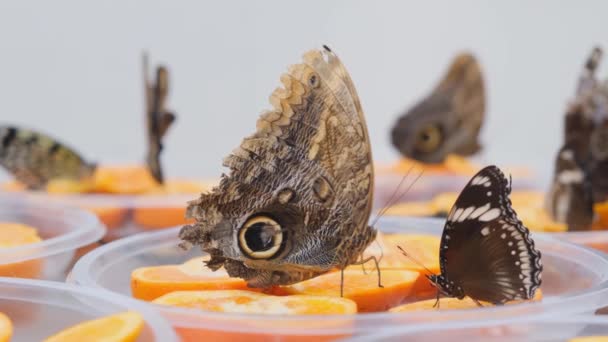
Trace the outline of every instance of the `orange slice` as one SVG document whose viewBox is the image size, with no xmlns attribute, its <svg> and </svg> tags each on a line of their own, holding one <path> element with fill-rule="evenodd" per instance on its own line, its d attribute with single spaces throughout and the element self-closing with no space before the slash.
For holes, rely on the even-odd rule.
<svg viewBox="0 0 608 342">
<path fill-rule="evenodd" d="M 469 297 L 466 297 L 461 300 L 456 298 L 440 298 L 439 308 L 440 310 L 461 309 L 468 309 L 479 308 L 477 304 Z M 434 307 L 436 300 L 434 299 L 427 300 L 401 305 L 393 308 L 388 311 L 393 312 L 408 312 L 422 310 L 438 310 L 437 307 Z M 542 300 L 542 294 L 541 290 L 537 290 L 533 299 L 533 301 L 538 301 Z M 506 304 L 515 304 L 525 302 L 520 300 L 521 301 L 515 301 L 509 302 Z M 482 305 L 487 306 L 493 306 L 491 303 L 481 302 Z"/>
<path fill-rule="evenodd" d="M 210 291 L 179 291 L 166 294 L 154 300 L 153 303 L 165 305 L 193 308 L 209 311 L 232 313 L 263 314 L 294 315 L 352 314 L 357 312 L 357 304 L 350 299 L 322 296 L 308 296 L 304 295 L 284 296 L 275 296 L 243 290 L 212 290 Z"/>
<path fill-rule="evenodd" d="M 384 256 L 380 264 L 381 269 L 392 269 L 411 270 L 419 272 L 419 276 L 414 285 L 410 299 L 421 299 L 432 298 L 435 294 L 436 290 L 430 283 L 425 275 L 431 273 L 436 274 L 440 274 L 439 255 L 439 250 L 440 240 L 439 236 L 419 234 L 385 234 L 384 239 L 385 245 Z M 401 253 L 398 247 L 402 248 L 412 257 L 409 258 Z M 416 261 L 412 260 L 413 257 Z"/>
<path fill-rule="evenodd" d="M 594 205 L 594 210 L 598 217 L 598 219 L 597 226 L 598 226 L 603 229 L 608 229 L 608 201 L 606 202 L 598 203 Z"/>
<path fill-rule="evenodd" d="M 3 183 L 0 187 L 1 190 L 9 192 L 17 192 L 26 191 L 27 187 L 23 184 L 19 182 L 15 181 L 10 181 Z"/>
<path fill-rule="evenodd" d="M 362 270 L 346 269 L 344 272 L 344 297 L 356 301 L 359 312 L 370 312 L 383 311 L 401 303 L 409 296 L 419 275 L 418 272 L 406 270 L 382 270 L 382 285 L 385 287 L 378 287 L 377 274 L 376 270 L 370 270 L 366 275 Z M 340 272 L 332 272 L 286 287 L 285 291 L 290 294 L 328 296 L 340 297 Z"/>
<path fill-rule="evenodd" d="M 608 336 L 585 336 L 583 337 L 579 337 L 573 338 L 568 340 L 568 342 L 608 342 Z"/>
<path fill-rule="evenodd" d="M 402 203 L 392 206 L 388 208 L 385 214 L 391 216 L 412 216 L 425 217 L 432 216 L 436 214 L 434 207 L 428 202 L 408 202 Z"/>
<path fill-rule="evenodd" d="M 121 227 L 125 222 L 128 216 L 129 210 L 126 208 L 116 207 L 112 207 L 108 206 L 104 207 L 97 206 L 95 207 L 85 207 L 85 209 L 90 211 L 96 215 L 99 219 L 109 230 Z"/>
<path fill-rule="evenodd" d="M 413 159 L 403 158 L 389 169 L 394 172 L 404 173 L 413 168 L 419 170 L 423 169 L 428 174 L 446 174 L 469 175 L 475 174 L 479 168 L 477 165 L 473 164 L 467 159 L 457 155 L 448 155 L 442 164 L 426 164 Z"/>
<path fill-rule="evenodd" d="M 132 295 L 136 298 L 149 301 L 168 293 L 176 291 L 191 290 L 197 290 L 248 289 L 247 285 L 245 281 L 239 278 L 230 278 L 223 268 L 213 272 L 203 264 L 204 257 L 191 259 L 191 260 L 181 265 L 169 265 L 139 268 L 133 271 L 131 275 L 131 285 Z"/>
<path fill-rule="evenodd" d="M 183 225 L 193 221 L 185 219 L 186 207 L 184 206 L 182 207 L 142 207 L 134 209 L 133 220 L 140 226 L 145 229 L 158 229 L 167 228 L 179 225 Z"/>
<path fill-rule="evenodd" d="M 131 166 L 109 167 L 105 167 L 98 167 L 94 175 L 96 192 L 119 194 L 140 194 L 152 191 L 160 186 L 145 167 L 141 166 Z"/>
<path fill-rule="evenodd" d="M 431 205 L 435 213 L 449 213 L 449 212 L 459 196 L 459 192 L 444 192 L 434 197 L 431 201 Z"/>
<path fill-rule="evenodd" d="M 67 179 L 56 179 L 48 182 L 46 186 L 46 191 L 50 194 L 74 194 L 90 192 L 94 190 L 95 185 L 92 180 L 83 180 L 83 181 Z"/>
<path fill-rule="evenodd" d="M 148 192 L 148 194 L 159 194 L 163 195 L 168 194 L 199 194 L 210 189 L 219 182 L 212 180 L 206 181 L 202 181 L 179 179 L 169 179 L 160 187 L 155 188 Z"/>
<path fill-rule="evenodd" d="M 13 329 L 13 327 L 11 322 L 9 318 L 4 314 L 0 312 L 0 342 L 6 342 L 10 341 L 12 335 Z"/>
<path fill-rule="evenodd" d="M 135 341 L 140 335 L 144 325 L 144 321 L 141 315 L 135 312 L 126 312 L 109 316 L 94 320 L 84 322 L 62 331 L 57 334 L 46 339 L 44 342 L 79 342 L 83 341 L 100 342 L 128 342 Z"/>
<path fill-rule="evenodd" d="M 0 249 L 22 246 L 41 242 L 42 241 L 36 229 L 26 225 L 15 223 L 0 222 Z M 40 276 L 42 269 L 42 259 L 34 259 L 8 264 L 0 264 L 0 276 L 27 278 L 37 278 Z"/>
<path fill-rule="evenodd" d="M 180 291 L 167 294 L 154 300 L 155 304 L 185 307 L 217 312 L 265 315 L 345 315 L 341 319 L 332 318 L 330 321 L 316 320 L 304 327 L 297 321 L 292 322 L 286 321 L 281 323 L 281 328 L 294 330 L 294 333 L 264 333 L 276 327 L 276 320 L 248 320 L 234 321 L 242 330 L 254 329 L 260 332 L 247 331 L 247 332 L 230 331 L 220 328 L 216 330 L 209 328 L 200 329 L 180 327 L 175 329 L 183 341 L 247 341 L 260 342 L 272 340 L 293 342 L 316 341 L 330 341 L 347 337 L 343 334 L 316 336 L 304 334 L 300 336 L 296 334 L 303 329 L 313 329 L 317 328 L 336 329 L 352 325 L 352 315 L 357 312 L 357 304 L 349 299 L 336 297 L 299 295 L 289 296 L 275 296 L 243 290 L 212 290 L 210 291 Z M 209 319 L 207 326 L 213 326 L 213 318 Z M 223 325 L 224 319 L 217 321 L 219 328 Z"/>
</svg>

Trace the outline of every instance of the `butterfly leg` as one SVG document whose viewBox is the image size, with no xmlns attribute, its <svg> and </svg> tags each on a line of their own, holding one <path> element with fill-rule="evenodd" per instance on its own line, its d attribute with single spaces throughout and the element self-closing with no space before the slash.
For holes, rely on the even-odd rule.
<svg viewBox="0 0 608 342">
<path fill-rule="evenodd" d="M 363 254 L 361 257 L 361 261 L 360 261 L 363 273 L 366 275 L 368 274 L 367 270 L 365 266 L 365 262 L 363 262 Z"/>
<path fill-rule="evenodd" d="M 441 291 L 437 290 L 436 295 L 436 301 L 433 306 L 433 308 L 441 309 L 440 308 L 440 292 Z"/>
<path fill-rule="evenodd" d="M 485 306 L 481 304 L 478 300 L 474 299 L 473 300 L 476 304 L 478 307 L 483 307 Z"/>
<path fill-rule="evenodd" d="M 352 264 L 355 265 L 360 264 L 362 265 L 366 263 L 371 260 L 375 261 L 374 262 L 378 277 L 378 287 L 383 288 L 384 286 L 382 285 L 381 278 L 381 271 L 379 265 L 380 262 L 382 258 L 382 255 L 380 258 L 376 258 L 376 256 L 371 256 L 369 257 L 361 260 L 356 263 Z"/>
<path fill-rule="evenodd" d="M 344 287 L 344 268 L 343 268 L 340 270 L 341 274 L 340 291 L 340 297 L 343 297 Z"/>
</svg>

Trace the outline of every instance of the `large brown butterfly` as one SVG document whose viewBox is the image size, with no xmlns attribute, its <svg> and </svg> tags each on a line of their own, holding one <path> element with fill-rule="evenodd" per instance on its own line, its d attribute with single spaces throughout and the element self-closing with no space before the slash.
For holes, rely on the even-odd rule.
<svg viewBox="0 0 608 342">
<path fill-rule="evenodd" d="M 376 230 L 368 225 L 372 203 L 373 180 L 374 176 L 370 143 L 361 105 L 353 83 L 343 64 L 328 47 L 304 53 L 302 63 L 290 67 L 289 72 L 281 76 L 282 88 L 277 88 L 269 98 L 274 109 L 263 113 L 258 120 L 256 132 L 245 139 L 223 162 L 231 171 L 222 178 L 218 187 L 189 204 L 188 215 L 196 219 L 196 223 L 183 228 L 179 236 L 186 242 L 201 246 L 211 257 L 207 264 L 213 271 L 223 266 L 232 277 L 242 277 L 253 287 L 265 287 L 295 283 L 324 273 L 336 268 L 343 269 L 359 260 L 365 248 L 375 239 Z"/>
</svg>

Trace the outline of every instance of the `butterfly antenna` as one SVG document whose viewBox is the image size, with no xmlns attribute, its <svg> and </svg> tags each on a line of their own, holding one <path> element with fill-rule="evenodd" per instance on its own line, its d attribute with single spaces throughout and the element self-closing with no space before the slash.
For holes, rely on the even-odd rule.
<svg viewBox="0 0 608 342">
<path fill-rule="evenodd" d="M 426 275 L 435 275 L 435 273 L 430 270 L 422 263 L 417 259 L 406 252 L 401 246 L 397 246 L 397 247 L 402 253 L 405 256 L 421 267 L 429 274 Z"/>
<path fill-rule="evenodd" d="M 418 180 L 420 179 L 424 172 L 422 169 L 418 175 L 407 187 L 404 192 L 395 199 L 392 198 L 395 196 L 392 196 L 384 207 L 379 212 L 374 220 L 371 225 L 373 228 L 378 221 L 390 208 L 393 204 L 400 202 Z M 409 175 L 409 171 L 404 177 L 395 191 L 395 193 L 398 191 L 405 178 Z"/>
</svg>

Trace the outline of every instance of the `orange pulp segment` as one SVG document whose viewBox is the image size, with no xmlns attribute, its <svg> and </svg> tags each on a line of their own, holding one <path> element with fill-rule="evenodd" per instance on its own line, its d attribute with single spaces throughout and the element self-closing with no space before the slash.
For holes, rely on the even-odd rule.
<svg viewBox="0 0 608 342">
<path fill-rule="evenodd" d="M 378 286 L 377 272 L 373 269 L 366 274 L 361 270 L 347 268 L 344 272 L 344 297 L 356 301 L 359 312 L 371 312 L 384 311 L 403 302 L 409 296 L 420 273 L 414 271 L 406 270 L 381 270 L 383 288 Z M 284 288 L 286 292 L 293 295 L 306 295 L 329 296 L 340 297 L 340 282 L 341 272 L 331 272 Z"/>
<path fill-rule="evenodd" d="M 100 342 L 128 342 L 135 341 L 140 335 L 144 325 L 144 321 L 142 317 L 139 313 L 129 311 L 129 312 L 122 313 L 84 322 L 62 331 L 48 338 L 43 342 L 79 342 L 83 341 Z"/>
<path fill-rule="evenodd" d="M 308 296 L 304 295 L 284 296 L 275 296 L 243 290 L 212 290 L 208 291 L 183 291 L 171 292 L 156 299 L 152 302 L 158 304 L 201 309 L 207 311 L 234 313 L 261 314 L 300 315 L 343 314 L 353 314 L 357 312 L 357 305 L 349 299 L 323 296 Z"/>
<path fill-rule="evenodd" d="M 42 240 L 35 228 L 22 224 L 18 223 L 0 222 L 0 249 L 22 246 L 41 242 Z M 7 264 L 0 264 L 0 276 L 27 278 L 38 278 L 42 270 L 42 259 L 33 259 L 29 260 Z"/>
<path fill-rule="evenodd" d="M 239 278 L 230 278 L 224 269 L 220 269 L 214 272 L 207 268 L 203 263 L 204 257 L 199 257 L 190 260 L 181 265 L 168 265 L 138 268 L 131 273 L 131 285 L 132 295 L 136 298 L 149 301 L 168 293 L 176 291 L 196 290 L 248 289 L 247 285 L 245 281 Z"/>
<path fill-rule="evenodd" d="M 4 314 L 0 312 L 0 342 L 6 342 L 10 341 L 12 335 L 13 329 L 12 323 L 11 322 L 9 318 Z"/>
<path fill-rule="evenodd" d="M 171 227 L 186 224 L 193 221 L 185 219 L 186 208 L 185 206 L 181 207 L 143 207 L 134 209 L 133 218 L 134 222 L 145 229 L 158 229 Z"/>
<path fill-rule="evenodd" d="M 98 167 L 94 175 L 95 181 L 95 192 L 119 194 L 140 194 L 152 191 L 160 186 L 144 166 L 131 166 L 109 167 L 105 167 Z"/>
<path fill-rule="evenodd" d="M 458 309 L 470 309 L 479 308 L 476 302 L 468 297 L 466 297 L 461 300 L 456 298 L 440 298 L 439 307 L 440 310 Z M 437 307 L 435 307 L 436 299 L 429 299 L 421 301 L 406 304 L 395 307 L 389 310 L 389 312 L 407 312 L 423 310 L 437 310 Z M 542 300 L 542 293 L 540 289 L 535 292 L 535 294 L 532 301 L 538 301 Z M 515 304 L 525 302 L 518 299 L 518 301 L 512 301 L 505 304 Z M 493 306 L 492 304 L 485 302 L 481 302 L 482 305 L 487 306 Z"/>
</svg>

